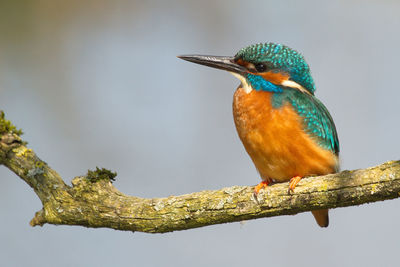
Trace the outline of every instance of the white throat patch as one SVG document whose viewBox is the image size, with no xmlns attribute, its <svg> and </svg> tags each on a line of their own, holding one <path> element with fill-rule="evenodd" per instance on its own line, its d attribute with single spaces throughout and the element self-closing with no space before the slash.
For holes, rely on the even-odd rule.
<svg viewBox="0 0 400 267">
<path fill-rule="evenodd" d="M 239 74 L 232 72 L 230 72 L 230 73 L 241 81 L 243 88 L 248 95 L 253 89 L 251 85 L 247 82 L 246 78 Z"/>
</svg>

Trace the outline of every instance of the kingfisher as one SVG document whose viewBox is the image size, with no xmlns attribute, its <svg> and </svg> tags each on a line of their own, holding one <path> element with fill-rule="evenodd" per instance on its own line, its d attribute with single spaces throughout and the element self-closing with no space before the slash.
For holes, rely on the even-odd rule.
<svg viewBox="0 0 400 267">
<path fill-rule="evenodd" d="M 255 195 L 272 183 L 283 182 L 289 182 L 288 193 L 292 192 L 301 179 L 306 176 L 331 174 L 339 171 L 339 143 L 335 124 L 327 108 L 314 95 L 316 89 L 309 67 L 304 58 L 300 53 L 284 45 L 275 43 L 260 43 L 243 48 L 233 56 L 183 55 L 177 57 L 191 62 L 227 71 L 239 79 L 241 83 L 233 95 L 233 115 L 235 124 L 239 137 L 260 175 L 262 180 L 254 189 Z M 328 209 L 311 211 L 319 227 L 327 227 L 329 223 Z"/>
</svg>

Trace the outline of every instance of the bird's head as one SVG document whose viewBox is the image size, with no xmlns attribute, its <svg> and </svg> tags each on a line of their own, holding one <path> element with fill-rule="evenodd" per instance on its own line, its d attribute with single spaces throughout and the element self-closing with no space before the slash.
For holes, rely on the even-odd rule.
<svg viewBox="0 0 400 267">
<path fill-rule="evenodd" d="M 187 55 L 179 56 L 179 58 L 192 62 L 228 71 L 241 80 L 242 84 L 246 91 L 250 92 L 252 90 L 260 91 L 260 90 L 278 93 L 283 91 L 285 87 L 295 88 L 303 92 L 314 95 L 315 87 L 308 65 L 301 54 L 294 50 L 284 45 L 272 43 L 260 43 L 243 48 L 233 57 L 212 56 L 198 55 Z"/>
</svg>

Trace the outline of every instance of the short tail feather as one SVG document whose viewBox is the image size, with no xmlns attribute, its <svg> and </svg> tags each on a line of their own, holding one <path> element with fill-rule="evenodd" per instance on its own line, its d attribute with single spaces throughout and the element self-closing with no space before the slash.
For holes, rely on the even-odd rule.
<svg viewBox="0 0 400 267">
<path fill-rule="evenodd" d="M 316 210 L 312 211 L 312 213 L 317 223 L 320 227 L 328 227 L 329 223 L 329 220 L 328 209 L 325 209 L 321 210 Z"/>
</svg>

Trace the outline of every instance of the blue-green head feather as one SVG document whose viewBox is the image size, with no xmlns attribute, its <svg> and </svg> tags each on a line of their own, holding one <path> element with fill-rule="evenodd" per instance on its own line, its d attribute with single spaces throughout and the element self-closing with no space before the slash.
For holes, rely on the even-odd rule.
<svg viewBox="0 0 400 267">
<path fill-rule="evenodd" d="M 310 93 L 314 95 L 315 87 L 310 71 L 309 67 L 302 55 L 298 52 L 282 44 L 268 43 L 258 43 L 260 44 L 251 45 L 240 50 L 235 56 L 235 61 L 241 60 L 245 62 L 252 63 L 258 71 L 257 67 L 261 68 L 262 72 L 266 71 L 287 73 L 289 76 L 289 80 L 294 82 L 300 85 Z M 259 78 L 254 77 L 254 74 L 248 74 L 247 78 L 252 85 L 257 91 L 257 87 L 269 91 L 275 91 L 268 88 L 264 89 L 260 83 Z"/>
</svg>

